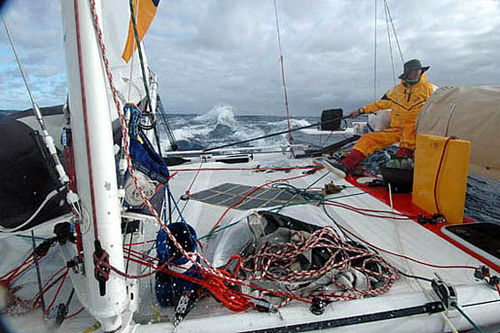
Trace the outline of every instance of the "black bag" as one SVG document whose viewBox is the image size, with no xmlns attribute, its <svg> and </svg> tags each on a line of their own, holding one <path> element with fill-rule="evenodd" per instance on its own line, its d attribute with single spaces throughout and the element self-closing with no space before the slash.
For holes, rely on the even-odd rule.
<svg viewBox="0 0 500 333">
<path fill-rule="evenodd" d="M 335 108 L 337 109 L 333 109 L 323 110 L 321 116 L 321 121 L 320 130 L 327 131 L 336 131 L 341 130 L 340 126 L 343 115 L 343 109 L 339 108 Z"/>
</svg>

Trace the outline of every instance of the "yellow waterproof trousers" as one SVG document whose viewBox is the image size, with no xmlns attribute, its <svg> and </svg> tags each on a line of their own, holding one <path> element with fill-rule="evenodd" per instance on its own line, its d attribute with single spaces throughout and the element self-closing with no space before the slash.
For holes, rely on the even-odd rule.
<svg viewBox="0 0 500 333">
<path fill-rule="evenodd" d="M 353 148 L 361 152 L 366 156 L 372 155 L 375 151 L 383 149 L 392 144 L 400 142 L 400 147 L 415 150 L 415 126 L 414 124 L 410 126 L 406 126 L 401 129 L 391 128 L 387 130 L 365 134 L 361 137 Z"/>
</svg>

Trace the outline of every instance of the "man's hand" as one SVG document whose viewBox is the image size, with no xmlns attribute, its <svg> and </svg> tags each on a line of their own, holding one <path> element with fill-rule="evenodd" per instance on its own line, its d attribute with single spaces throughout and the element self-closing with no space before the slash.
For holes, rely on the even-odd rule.
<svg viewBox="0 0 500 333">
<path fill-rule="evenodd" d="M 358 109 L 354 111 L 350 114 L 349 118 L 355 118 L 362 114 L 361 110 L 359 107 Z"/>
</svg>

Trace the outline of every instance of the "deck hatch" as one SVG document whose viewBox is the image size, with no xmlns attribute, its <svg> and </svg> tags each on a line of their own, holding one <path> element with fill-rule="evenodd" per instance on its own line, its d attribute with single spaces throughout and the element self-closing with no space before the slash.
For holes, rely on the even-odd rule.
<svg viewBox="0 0 500 333">
<path fill-rule="evenodd" d="M 493 223 L 481 222 L 483 223 L 476 223 L 452 225 L 447 225 L 441 228 L 442 232 L 463 246 L 487 259 L 500 267 L 500 226 Z"/>
</svg>

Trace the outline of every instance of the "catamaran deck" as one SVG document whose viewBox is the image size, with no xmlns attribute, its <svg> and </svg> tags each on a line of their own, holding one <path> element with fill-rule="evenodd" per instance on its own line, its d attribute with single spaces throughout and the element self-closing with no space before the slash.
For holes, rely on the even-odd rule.
<svg viewBox="0 0 500 333">
<path fill-rule="evenodd" d="M 227 183 L 258 187 L 264 184 L 287 183 L 301 189 L 320 189 L 327 183 L 346 186 L 341 192 L 327 196 L 329 204 L 324 207 L 330 216 L 353 237 L 377 250 L 380 255 L 405 274 L 434 279 L 437 273 L 441 280 L 456 288 L 458 304 L 471 319 L 482 327 L 500 326 L 500 297 L 497 291 L 482 280 L 474 279 L 474 268 L 484 264 L 413 220 L 391 213 L 391 207 L 361 189 L 323 169 L 319 169 L 315 159 L 290 159 L 282 153 L 253 154 L 248 163 L 225 164 L 218 162 L 195 162 L 171 167 L 171 188 L 174 198 L 178 199 L 188 191 L 193 194 Z M 153 297 L 154 276 L 140 281 L 140 302 L 138 311 L 134 316 L 136 323 L 135 332 L 162 332 L 166 331 L 187 332 L 283 332 L 293 330 L 317 330 L 334 329 L 340 332 L 357 332 L 362 331 L 435 332 L 472 329 L 469 323 L 455 308 L 444 309 L 428 282 L 406 277 L 401 275 L 388 293 L 373 297 L 329 304 L 322 315 L 315 315 L 309 309 L 310 305 L 294 301 L 275 313 L 263 313 L 251 310 L 241 313 L 230 312 L 210 297 L 199 300 L 186 318 L 175 326 L 172 321 L 173 310 L 169 308 L 160 308 Z M 206 236 L 221 217 L 221 225 L 230 225 L 249 212 L 190 199 L 177 201 L 185 220 L 194 227 L 199 237 Z M 316 202 L 289 205 L 278 212 L 306 222 L 313 220 L 333 225 L 332 221 Z M 84 310 L 80 315 L 66 320 L 60 328 L 60 332 L 70 332 L 87 328 L 95 322 Z M 159 226 L 153 220 L 145 221 L 145 240 L 155 239 Z M 14 329 L 26 329 L 24 317 L 11 317 Z M 384 211 L 381 217 L 363 215 L 356 211 L 365 209 Z M 155 314 L 151 309 L 152 302 L 159 309 L 162 322 L 155 323 Z M 151 247 L 151 243 L 134 248 L 138 251 L 148 251 Z M 336 203 L 357 207 L 353 210 L 340 207 Z M 28 316 L 41 321 L 41 314 L 35 313 Z M 80 304 L 73 304 L 69 311 L 78 310 Z M 29 288 L 36 290 L 34 277 Z M 9 267 L 4 263 L 1 271 L 6 271 Z M 179 215 L 174 210 L 173 221 Z M 68 287 L 63 291 L 67 293 L 72 289 Z M 16 242 L 28 242 L 18 238 Z M 397 193 L 392 200 L 398 201 Z M 201 242 L 206 245 L 206 238 Z"/>
<path fill-rule="evenodd" d="M 330 304 L 327 311 L 321 316 L 312 315 L 308 305 L 293 303 L 280 310 L 280 314 L 264 314 L 253 311 L 241 314 L 235 314 L 225 309 L 213 300 L 199 303 L 176 329 L 183 332 L 204 330 L 218 332 L 266 330 L 271 332 L 273 327 L 286 327 L 331 319 L 345 318 L 424 305 L 438 299 L 432 293 L 430 284 L 401 276 L 387 294 L 371 298 Z M 171 172 L 178 172 L 171 181 L 172 191 L 176 199 L 186 192 L 186 184 L 191 186 L 190 193 L 195 193 L 227 183 L 233 183 L 258 187 L 273 182 L 286 182 L 298 188 L 305 189 L 314 183 L 313 188 L 322 188 L 327 182 L 347 186 L 342 192 L 328 196 L 329 201 L 350 205 L 358 208 L 391 211 L 390 207 L 367 193 L 323 169 L 309 175 L 305 174 L 307 169 L 253 171 L 252 168 L 289 168 L 314 166 L 314 159 L 289 159 L 282 153 L 261 155 L 255 154 L 250 162 L 241 164 L 197 163 L 172 167 Z M 479 267 L 482 263 L 411 219 L 403 220 L 365 216 L 348 209 L 325 205 L 326 209 L 336 222 L 363 240 L 380 248 L 433 265 Z M 427 266 L 379 251 L 382 256 L 403 272 L 432 279 L 438 274 L 441 279 L 457 288 L 459 304 L 474 317 L 486 325 L 497 323 L 500 310 L 499 295 L 495 290 L 474 278 L 474 270 L 459 268 L 440 269 Z M 226 212 L 227 207 L 208 204 L 193 199 L 180 203 L 185 220 L 196 228 L 198 236 L 206 235 L 218 220 Z M 451 329 L 444 322 L 440 313 L 430 316 L 425 314 L 399 319 L 400 331 L 446 331 Z M 318 206 L 311 204 L 282 208 L 279 212 L 308 222 L 308 218 L 323 219 L 328 223 L 333 224 Z M 463 330 L 471 326 L 454 309 L 447 314 L 455 327 Z M 239 220 L 246 213 L 233 208 L 222 218 L 221 225 L 227 225 Z M 369 331 L 387 330 L 388 323 L 369 323 Z M 335 324 L 326 322 L 316 328 L 324 329 Z M 345 326 L 346 330 L 359 331 L 360 327 Z M 145 326 L 149 333 L 153 327 Z M 298 325 L 295 329 L 305 329 Z M 144 331 L 140 326 L 138 332 Z"/>
</svg>

